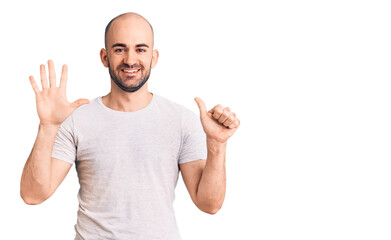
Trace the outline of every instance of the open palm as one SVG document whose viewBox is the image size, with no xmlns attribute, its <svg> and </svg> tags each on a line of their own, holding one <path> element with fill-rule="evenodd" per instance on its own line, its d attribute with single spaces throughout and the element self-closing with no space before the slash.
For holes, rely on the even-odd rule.
<svg viewBox="0 0 391 240">
<path fill-rule="evenodd" d="M 42 91 L 40 91 L 35 81 L 33 75 L 29 77 L 32 87 L 36 95 L 36 102 L 38 115 L 40 119 L 40 123 L 43 124 L 59 125 L 76 109 L 81 105 L 90 103 L 88 99 L 79 99 L 72 103 L 68 102 L 66 95 L 66 88 L 68 73 L 67 65 L 63 65 L 60 81 L 59 87 L 56 86 L 56 78 L 53 61 L 49 59 L 48 63 L 49 75 L 49 79 L 50 87 L 48 84 L 45 68 L 45 64 L 40 66 L 40 72 L 42 88 Z"/>
</svg>

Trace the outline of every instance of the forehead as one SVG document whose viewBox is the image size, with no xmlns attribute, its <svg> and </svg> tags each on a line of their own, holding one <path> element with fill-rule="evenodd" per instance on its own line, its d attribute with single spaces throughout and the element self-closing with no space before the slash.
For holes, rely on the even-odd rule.
<svg viewBox="0 0 391 240">
<path fill-rule="evenodd" d="M 123 17 L 119 18 L 112 22 L 107 36 L 108 46 L 117 43 L 123 43 L 129 45 L 133 45 L 141 43 L 152 44 L 153 40 L 153 34 L 150 25 L 143 19 L 139 17 Z"/>
</svg>

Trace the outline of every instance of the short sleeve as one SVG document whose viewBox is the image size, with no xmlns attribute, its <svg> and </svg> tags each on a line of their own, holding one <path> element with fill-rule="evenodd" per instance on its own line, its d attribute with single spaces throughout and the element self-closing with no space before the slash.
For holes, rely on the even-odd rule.
<svg viewBox="0 0 391 240">
<path fill-rule="evenodd" d="M 179 164 L 181 164 L 193 161 L 202 159 L 206 159 L 207 155 L 206 136 L 203 130 L 200 119 L 195 113 L 187 109 L 185 109 L 183 113 L 182 120 L 182 141 L 181 148 L 179 156 Z"/>
<path fill-rule="evenodd" d="M 76 147 L 74 133 L 73 115 L 71 114 L 61 125 L 57 133 L 52 152 L 52 157 L 72 164 L 75 162 L 76 158 Z"/>
</svg>

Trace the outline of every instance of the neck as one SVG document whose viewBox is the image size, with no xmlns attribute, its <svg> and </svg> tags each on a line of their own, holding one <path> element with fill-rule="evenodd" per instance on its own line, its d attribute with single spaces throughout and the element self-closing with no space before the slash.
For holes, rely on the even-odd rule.
<svg viewBox="0 0 391 240">
<path fill-rule="evenodd" d="M 102 101 L 104 105 L 113 110 L 125 112 L 130 112 L 137 111 L 147 106 L 151 102 L 153 94 L 147 90 L 147 83 L 141 88 L 135 92 L 127 92 L 113 85 L 110 93 L 102 97 Z"/>
</svg>

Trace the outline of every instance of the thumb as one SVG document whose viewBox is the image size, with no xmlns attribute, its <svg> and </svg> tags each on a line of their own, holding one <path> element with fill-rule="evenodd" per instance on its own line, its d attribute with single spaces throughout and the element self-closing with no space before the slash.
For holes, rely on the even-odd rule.
<svg viewBox="0 0 391 240">
<path fill-rule="evenodd" d="M 87 99 L 79 99 L 75 101 L 71 104 L 75 109 L 85 104 L 89 104 L 90 101 Z"/>
<path fill-rule="evenodd" d="M 207 113 L 206 107 L 205 104 L 201 98 L 197 97 L 193 99 L 196 101 L 196 102 L 200 111 L 200 116 L 201 118 L 205 116 Z"/>
</svg>

